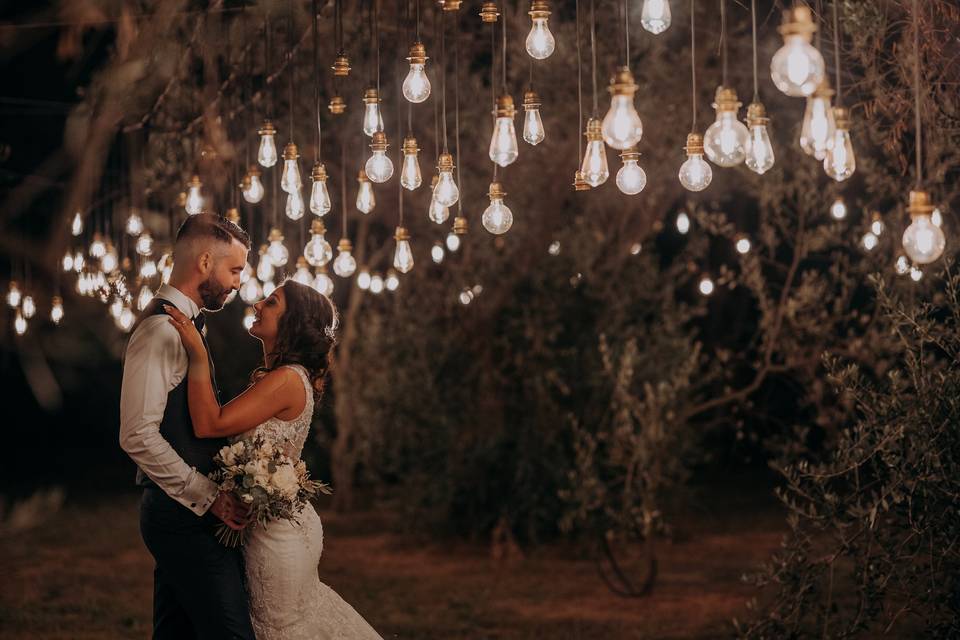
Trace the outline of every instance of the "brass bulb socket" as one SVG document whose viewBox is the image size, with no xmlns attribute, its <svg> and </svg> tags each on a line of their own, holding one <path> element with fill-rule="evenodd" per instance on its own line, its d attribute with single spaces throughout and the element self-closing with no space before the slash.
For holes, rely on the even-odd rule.
<svg viewBox="0 0 960 640">
<path fill-rule="evenodd" d="M 539 108 L 542 104 L 537 93 L 531 90 L 524 93 L 523 104 L 524 109 L 527 111 Z"/>
<path fill-rule="evenodd" d="M 250 177 L 256 176 L 258 177 L 262 175 L 261 171 L 259 169 L 256 165 L 251 165 L 246 174 Z"/>
<path fill-rule="evenodd" d="M 363 98 L 363 102 L 367 104 L 376 104 L 380 102 L 380 98 L 378 92 L 376 88 L 371 87 L 365 90 Z"/>
<path fill-rule="evenodd" d="M 187 186 L 191 188 L 198 188 L 202 187 L 202 183 L 198 175 L 194 174 L 191 178 Z"/>
<path fill-rule="evenodd" d="M 829 80 L 825 77 L 823 81 L 819 84 L 813 95 L 815 97 L 827 98 L 831 98 L 836 92 L 830 87 Z"/>
<path fill-rule="evenodd" d="M 812 35 L 818 30 L 813 20 L 812 13 L 809 7 L 803 4 L 798 4 L 792 8 L 784 11 L 782 24 L 778 29 L 779 33 L 785 37 L 795 35 L 803 35 L 808 42 L 812 39 Z"/>
<path fill-rule="evenodd" d="M 836 128 L 844 130 L 849 130 L 851 122 L 848 108 L 842 107 L 834 107 L 833 110 Z"/>
<path fill-rule="evenodd" d="M 748 126 L 765 126 L 769 124 L 770 120 L 767 116 L 763 103 L 755 102 L 748 105 L 747 114 L 747 122 Z"/>
<path fill-rule="evenodd" d="M 702 134 L 692 132 L 687 135 L 686 144 L 684 148 L 687 154 L 690 155 L 696 154 L 701 156 L 704 152 L 704 140 Z"/>
<path fill-rule="evenodd" d="M 322 220 L 315 218 L 311 223 L 311 233 L 319 235 L 322 235 L 326 233 L 326 228 Z"/>
<path fill-rule="evenodd" d="M 275 135 L 277 132 L 276 128 L 270 120 L 265 120 L 260 128 L 257 133 L 262 136 L 267 135 Z"/>
<path fill-rule="evenodd" d="M 455 167 L 452 154 L 447 153 L 441 153 L 438 159 L 438 171 L 443 172 L 448 171 L 452 171 Z"/>
<path fill-rule="evenodd" d="M 589 142 L 598 141 L 602 141 L 602 129 L 600 120 L 595 118 L 589 118 L 586 128 L 585 136 Z"/>
<path fill-rule="evenodd" d="M 509 94 L 505 94 L 498 97 L 496 101 L 496 108 L 495 113 L 497 118 L 505 117 L 512 118 L 516 114 L 514 103 L 512 98 Z"/>
<path fill-rule="evenodd" d="M 629 67 L 624 66 L 619 68 L 611 80 L 608 90 L 612 95 L 620 95 L 633 96 L 639 88 L 634 79 Z"/>
<path fill-rule="evenodd" d="M 548 18 L 551 13 L 549 9 L 549 4 L 547 0 L 532 0 L 530 9 L 527 14 L 533 19 Z"/>
<path fill-rule="evenodd" d="M 230 207 L 226 212 L 224 217 L 231 222 L 235 224 L 239 225 L 240 221 L 240 215 L 239 210 L 235 207 Z"/>
<path fill-rule="evenodd" d="M 332 97 L 328 105 L 328 109 L 331 113 L 335 115 L 339 115 L 344 113 L 346 109 L 346 104 L 344 100 L 341 96 L 337 95 Z"/>
<path fill-rule="evenodd" d="M 334 63 L 331 68 L 335 77 L 348 77 L 351 70 L 350 63 L 348 57 L 344 54 L 340 53 L 335 59 Z"/>
<path fill-rule="evenodd" d="M 466 218 L 462 216 L 458 216 L 454 218 L 453 233 L 458 236 L 462 235 L 466 235 L 468 231 L 468 223 Z"/>
<path fill-rule="evenodd" d="M 284 146 L 283 157 L 286 160 L 295 160 L 299 158 L 299 153 L 296 144 L 292 142 L 289 142 Z"/>
<path fill-rule="evenodd" d="M 377 131 L 373 134 L 371 143 L 369 146 L 372 151 L 386 151 L 389 146 L 387 142 L 387 138 L 385 132 L 381 131 Z"/>
<path fill-rule="evenodd" d="M 425 64 L 428 59 L 424 45 L 420 42 L 416 42 L 410 47 L 407 60 L 410 64 Z"/>
<path fill-rule="evenodd" d="M 352 245 L 351 241 L 347 238 L 341 238 L 338 243 L 338 250 L 341 252 L 352 252 Z"/>
<path fill-rule="evenodd" d="M 242 191 L 244 191 L 250 188 L 252 184 L 252 178 L 249 172 L 244 175 L 240 182 L 238 186 Z"/>
<path fill-rule="evenodd" d="M 397 242 L 406 241 L 410 241 L 410 235 L 408 231 L 405 227 L 400 226 L 396 227 L 394 238 Z"/>
<path fill-rule="evenodd" d="M 577 170 L 575 173 L 575 176 L 573 184 L 575 191 L 585 191 L 591 189 L 591 185 L 585 180 L 585 176 L 581 170 Z"/>
<path fill-rule="evenodd" d="M 314 182 L 321 181 L 325 182 L 328 178 L 328 175 L 326 171 L 325 166 L 323 163 L 318 162 L 314 164 L 311 174 L 311 177 Z"/>
<path fill-rule="evenodd" d="M 56 295 L 54 296 L 53 296 L 51 300 L 52 306 L 55 306 L 62 305 L 62 299 L 60 296 Z"/>
<path fill-rule="evenodd" d="M 266 244 L 262 244 L 259 250 L 259 254 L 262 255 L 266 254 L 266 253 L 268 249 L 268 245 Z"/>
<path fill-rule="evenodd" d="M 268 239 L 270 242 L 277 241 L 281 241 L 285 238 L 279 228 L 273 227 L 268 235 Z"/>
<path fill-rule="evenodd" d="M 359 171 L 357 180 L 361 183 L 365 182 L 369 182 L 369 178 L 362 167 Z"/>
<path fill-rule="evenodd" d="M 934 209 L 931 199 L 927 191 L 919 190 L 912 190 L 909 194 L 908 214 L 913 218 L 920 216 L 930 216 Z"/>
<path fill-rule="evenodd" d="M 461 0 L 444 0 L 442 3 L 442 10 L 450 12 L 459 10 L 461 6 Z"/>
<path fill-rule="evenodd" d="M 620 153 L 620 157 L 622 161 L 626 162 L 631 160 L 635 161 L 639 159 L 640 155 L 635 146 L 624 150 Z"/>
<path fill-rule="evenodd" d="M 296 261 L 296 265 L 297 269 L 304 268 L 308 268 L 308 264 L 305 257 L 301 255 L 300 257 L 299 255 Z"/>
<path fill-rule="evenodd" d="M 502 184 L 498 182 L 494 182 L 490 184 L 488 191 L 488 197 L 492 200 L 495 198 L 503 199 L 507 194 L 503 189 Z"/>
<path fill-rule="evenodd" d="M 402 149 L 404 155 L 414 155 L 418 153 L 419 149 L 416 139 L 417 138 L 410 136 L 405 137 L 403 142 Z"/>
<path fill-rule="evenodd" d="M 485 1 L 482 5 L 479 15 L 483 23 L 496 23 L 500 14 L 496 2 L 489 1 Z"/>
<path fill-rule="evenodd" d="M 719 86 L 716 91 L 714 104 L 711 106 L 719 112 L 736 112 L 742 105 L 738 98 L 736 90 L 729 87 Z"/>
</svg>

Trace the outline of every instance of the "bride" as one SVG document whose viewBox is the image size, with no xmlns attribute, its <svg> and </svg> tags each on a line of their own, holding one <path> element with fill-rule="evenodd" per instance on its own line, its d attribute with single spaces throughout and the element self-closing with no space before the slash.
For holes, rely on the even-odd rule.
<svg viewBox="0 0 960 640">
<path fill-rule="evenodd" d="M 321 397 L 338 315 L 330 299 L 308 286 L 288 280 L 264 300 L 255 305 L 255 320 L 249 332 L 263 343 L 264 364 L 253 372 L 252 383 L 241 395 L 221 407 L 216 396 L 204 341 L 192 321 L 172 306 L 165 308 L 189 355 L 188 384 L 189 411 L 197 437 L 249 437 L 259 434 L 283 449 L 293 460 L 299 459 L 308 434 L 316 401 Z M 299 523 L 277 519 L 265 527 L 253 527 L 248 533 L 244 554 L 252 624 L 258 640 L 381 639 L 374 629 L 343 599 L 319 580 L 317 569 L 323 546 L 323 532 L 320 518 L 310 504 L 298 516 Z"/>
</svg>

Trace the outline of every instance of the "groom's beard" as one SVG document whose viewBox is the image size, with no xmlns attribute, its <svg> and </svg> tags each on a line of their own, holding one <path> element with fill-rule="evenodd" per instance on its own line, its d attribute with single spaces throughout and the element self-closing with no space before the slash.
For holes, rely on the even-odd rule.
<svg viewBox="0 0 960 640">
<path fill-rule="evenodd" d="M 214 280 L 212 276 L 198 286 L 198 292 L 203 303 L 203 308 L 209 311 L 218 311 L 222 309 L 232 289 L 224 287 Z"/>
</svg>

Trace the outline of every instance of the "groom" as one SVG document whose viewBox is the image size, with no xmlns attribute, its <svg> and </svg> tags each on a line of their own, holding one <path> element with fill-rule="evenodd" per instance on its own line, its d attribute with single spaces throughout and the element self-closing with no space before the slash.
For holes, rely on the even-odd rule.
<svg viewBox="0 0 960 640">
<path fill-rule="evenodd" d="M 220 493 L 215 483 L 206 477 L 224 440 L 195 438 L 186 397 L 188 358 L 178 334 L 163 311 L 163 304 L 174 306 L 193 321 L 203 336 L 204 310 L 220 311 L 231 292 L 238 289 L 251 241 L 245 232 L 232 222 L 213 214 L 189 215 L 178 231 L 173 250 L 174 263 L 168 284 L 162 285 L 135 325 L 126 350 L 121 394 L 120 445 L 138 466 L 137 484 L 143 488 L 140 518 L 141 536 L 155 560 L 154 585 L 153 638 L 158 640 L 203 639 L 233 639 L 254 640 L 243 582 L 242 559 L 239 550 L 225 548 L 215 538 L 217 519 L 236 530 L 245 525 L 246 510 L 230 494 Z"/>
</svg>

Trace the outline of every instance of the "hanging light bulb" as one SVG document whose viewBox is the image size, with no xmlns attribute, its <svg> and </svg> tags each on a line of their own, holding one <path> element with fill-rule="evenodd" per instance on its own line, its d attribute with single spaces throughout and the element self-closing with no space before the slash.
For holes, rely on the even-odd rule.
<svg viewBox="0 0 960 640">
<path fill-rule="evenodd" d="M 88 252 L 91 257 L 98 259 L 103 257 L 106 251 L 106 246 L 102 236 L 99 232 L 95 232 L 92 239 Z"/>
<path fill-rule="evenodd" d="M 357 285 L 359 289 L 364 290 L 368 290 L 370 286 L 371 282 L 371 276 L 368 270 L 364 267 L 359 273 L 357 277 Z"/>
<path fill-rule="evenodd" d="M 688 158 L 682 165 L 679 172 L 679 179 L 682 185 L 689 191 L 698 192 L 703 190 L 709 186 L 712 180 L 712 170 L 709 164 L 703 158 L 704 149 L 702 136 L 697 133 L 688 133 L 685 149 Z"/>
<path fill-rule="evenodd" d="M 287 264 L 289 257 L 289 253 L 287 249 L 283 244 L 284 238 L 280 230 L 276 228 L 272 228 L 268 236 L 269 246 L 267 250 L 267 255 L 270 259 L 274 267 L 281 267 Z"/>
<path fill-rule="evenodd" d="M 285 147 L 283 152 L 284 166 L 281 181 L 281 189 L 288 193 L 292 193 L 301 189 L 302 185 L 298 162 L 299 154 L 298 149 L 295 143 L 289 142 Z"/>
<path fill-rule="evenodd" d="M 380 109 L 380 100 L 377 88 L 370 88 L 365 91 L 363 99 L 365 107 L 363 122 L 363 132 L 368 136 L 372 137 L 375 132 L 384 130 L 383 120 Z"/>
<path fill-rule="evenodd" d="M 348 238 L 341 238 L 338 244 L 338 254 L 333 264 L 334 273 L 340 277 L 348 278 L 355 272 L 357 264 L 355 259 L 352 255 L 352 244 Z"/>
<path fill-rule="evenodd" d="M 861 243 L 865 250 L 869 252 L 873 250 L 879 243 L 879 238 L 871 231 L 867 231 L 861 239 Z"/>
<path fill-rule="evenodd" d="M 835 124 L 831 100 L 834 93 L 826 77 L 820 84 L 814 94 L 808 97 L 800 134 L 800 144 L 803 151 L 819 160 L 823 160 L 833 141 L 835 130 Z"/>
<path fill-rule="evenodd" d="M 313 288 L 323 295 L 328 297 L 332 295 L 334 290 L 334 283 L 328 274 L 325 266 L 322 266 L 317 269 L 315 277 L 312 284 Z"/>
<path fill-rule="evenodd" d="M 641 23 L 644 29 L 651 33 L 657 35 L 664 32 L 670 26 L 672 17 L 670 6 L 668 0 L 644 0 L 641 16 Z"/>
<path fill-rule="evenodd" d="M 502 167 L 506 167 L 515 161 L 518 156 L 518 145 L 514 122 L 515 109 L 512 97 L 508 95 L 501 95 L 496 99 L 495 122 L 489 148 L 489 157 L 493 162 Z"/>
<path fill-rule="evenodd" d="M 85 261 L 83 253 L 81 250 L 77 250 L 73 257 L 73 270 L 78 274 L 82 272 L 85 265 Z"/>
<path fill-rule="evenodd" d="M 456 234 L 451 232 L 446 236 L 445 241 L 447 248 L 450 252 L 455 252 L 459 249 L 461 242 L 460 237 Z"/>
<path fill-rule="evenodd" d="M 372 184 L 363 169 L 361 169 L 358 176 L 359 187 L 356 202 L 356 207 L 361 213 L 368 214 L 374 209 L 376 202 Z"/>
<path fill-rule="evenodd" d="M 340 51 L 335 58 L 333 65 L 331 67 L 334 77 L 348 77 L 350 73 L 351 68 L 348 56 L 342 51 Z"/>
<path fill-rule="evenodd" d="M 418 153 L 419 149 L 415 138 L 411 136 L 404 137 L 402 150 L 404 156 L 401 174 L 401 185 L 407 190 L 412 191 L 418 188 L 422 183 L 422 177 L 418 159 Z"/>
<path fill-rule="evenodd" d="M 125 226 L 126 233 L 131 236 L 139 236 L 144 230 L 144 224 L 142 219 L 136 211 L 131 211 L 131 212 L 127 219 Z"/>
<path fill-rule="evenodd" d="M 154 294 L 147 285 L 142 285 L 137 298 L 137 308 L 141 311 L 143 311 L 153 298 Z"/>
<path fill-rule="evenodd" d="M 884 231 L 885 227 L 879 212 L 874 211 L 872 215 L 872 220 L 870 228 L 871 232 L 878 237 L 882 235 Z"/>
<path fill-rule="evenodd" d="M 836 220 L 842 220 L 846 218 L 848 212 L 846 204 L 842 197 L 837 197 L 830 208 L 830 215 Z"/>
<path fill-rule="evenodd" d="M 448 153 L 441 153 L 438 160 L 438 168 L 439 176 L 438 181 L 433 190 L 433 199 L 440 205 L 444 207 L 449 207 L 456 203 L 459 198 L 459 190 L 457 185 L 453 178 L 453 171 L 454 167 L 453 156 Z"/>
<path fill-rule="evenodd" d="M 905 275 L 910 272 L 911 266 L 910 262 L 906 256 L 901 255 L 896 258 L 894 267 L 897 275 Z"/>
<path fill-rule="evenodd" d="M 617 171 L 616 182 L 617 186 L 621 192 L 627 195 L 634 195 L 640 193 L 646 185 L 647 179 L 645 171 L 638 165 L 639 155 L 635 148 L 629 148 L 621 152 L 620 156 L 623 162 L 622 167 Z"/>
<path fill-rule="evenodd" d="M 122 331 L 127 332 L 131 329 L 135 319 L 132 309 L 127 305 L 123 305 L 120 314 L 117 318 L 117 325 Z"/>
<path fill-rule="evenodd" d="M 135 248 L 137 253 L 142 256 L 150 256 L 153 251 L 153 245 L 154 243 L 151 235 L 148 231 L 144 231 L 137 239 Z"/>
<path fill-rule="evenodd" d="M 523 137 L 528 144 L 535 146 L 544 140 L 545 136 L 545 132 L 539 109 L 541 105 L 539 97 L 533 90 L 524 93 L 523 107 L 525 111 Z"/>
<path fill-rule="evenodd" d="M 52 296 L 50 317 L 51 321 L 56 325 L 60 323 L 64 316 L 64 311 L 62 298 L 58 295 Z"/>
<path fill-rule="evenodd" d="M 263 290 L 258 279 L 256 278 L 250 278 L 240 286 L 239 294 L 242 300 L 248 304 L 252 304 L 263 298 Z"/>
<path fill-rule="evenodd" d="M 67 272 L 73 270 L 73 255 L 69 249 L 64 255 L 61 262 L 63 272 Z"/>
<path fill-rule="evenodd" d="M 161 278 L 163 283 L 169 282 L 169 279 L 172 272 L 173 262 L 171 254 L 168 253 L 161 256 L 160 260 L 158 262 L 158 268 L 161 274 Z"/>
<path fill-rule="evenodd" d="M 703 276 L 698 284 L 698 289 L 701 294 L 705 296 L 709 296 L 714 292 L 715 286 L 713 280 L 708 276 Z"/>
<path fill-rule="evenodd" d="M 407 273 L 414 267 L 414 260 L 412 251 L 409 240 L 410 236 L 407 230 L 403 226 L 398 226 L 395 232 L 396 248 L 393 261 L 393 266 L 402 273 Z"/>
<path fill-rule="evenodd" d="M 583 171 L 578 168 L 575 172 L 575 176 L 574 180 L 573 185 L 575 191 L 584 191 L 589 190 L 593 187 L 586 181 Z"/>
<path fill-rule="evenodd" d="M 751 243 L 749 239 L 744 235 L 740 235 L 737 239 L 735 243 L 735 248 L 737 252 L 743 255 L 748 254 L 751 248 Z"/>
<path fill-rule="evenodd" d="M 117 251 L 110 239 L 107 239 L 105 246 L 105 251 L 100 261 L 101 270 L 105 273 L 110 273 L 116 270 L 119 264 L 119 259 Z"/>
<path fill-rule="evenodd" d="M 529 13 L 532 21 L 531 29 L 525 41 L 526 50 L 531 57 L 538 60 L 546 59 L 554 52 L 556 44 L 555 39 L 549 28 L 548 23 L 550 12 L 547 0 L 532 0 Z"/>
<path fill-rule="evenodd" d="M 16 313 L 14 324 L 15 331 L 19 335 L 24 335 L 27 329 L 27 323 L 20 310 L 18 309 Z"/>
<path fill-rule="evenodd" d="M 258 131 L 261 138 L 258 151 L 258 163 L 265 168 L 269 168 L 275 165 L 278 159 L 275 137 L 277 131 L 271 120 L 265 120 L 262 126 Z"/>
<path fill-rule="evenodd" d="M 904 232 L 902 238 L 902 244 L 905 252 L 913 262 L 922 265 L 936 261 L 942 255 L 945 248 L 945 236 L 941 228 L 933 223 L 930 216 L 934 210 L 927 191 L 910 191 L 908 211 L 911 218 L 911 223 Z"/>
<path fill-rule="evenodd" d="M 710 161 L 721 167 L 732 167 L 744 162 L 750 138 L 750 133 L 744 124 L 737 120 L 737 112 L 741 104 L 734 89 L 722 86 L 717 89 L 715 102 L 713 106 L 716 111 L 716 121 L 705 131 L 704 144 L 706 154 Z"/>
<path fill-rule="evenodd" d="M 123 308 L 123 304 L 122 300 L 118 297 L 114 297 L 108 308 L 109 313 L 114 320 L 118 320 L 122 312 Z"/>
<path fill-rule="evenodd" d="M 391 292 L 396 291 L 399 287 L 400 283 L 400 279 L 395 271 L 391 269 L 388 272 L 386 277 L 384 281 L 384 285 L 387 290 Z"/>
<path fill-rule="evenodd" d="M 749 133 L 745 163 L 750 170 L 760 175 L 764 174 L 774 165 L 775 159 L 774 153 L 767 128 L 769 123 L 764 106 L 760 103 L 754 102 L 748 106 L 747 124 L 749 129 Z"/>
<path fill-rule="evenodd" d="M 292 220 L 298 220 L 302 218 L 305 212 L 306 206 L 299 190 L 296 190 L 287 194 L 285 209 L 285 213 L 286 217 Z"/>
<path fill-rule="evenodd" d="M 243 326 L 245 330 L 250 331 L 252 327 L 256 320 L 255 315 L 255 310 L 251 307 L 248 306 L 244 312 L 244 316 L 242 322 Z"/>
<path fill-rule="evenodd" d="M 609 176 L 606 152 L 601 131 L 601 122 L 595 118 L 590 118 L 587 124 L 585 134 L 587 145 L 581 168 L 585 181 L 592 187 L 596 187 L 604 183 Z"/>
<path fill-rule="evenodd" d="M 332 249 L 329 243 L 325 238 L 326 227 L 320 219 L 314 219 L 311 225 L 311 236 L 304 248 L 304 255 L 307 261 L 311 266 L 318 267 L 326 264 L 332 259 Z"/>
<path fill-rule="evenodd" d="M 74 214 L 71 224 L 71 232 L 73 236 L 80 236 L 83 232 L 84 226 L 83 219 L 79 211 Z"/>
<path fill-rule="evenodd" d="M 686 212 L 681 211 L 677 216 L 675 221 L 675 225 L 679 233 L 683 235 L 687 234 L 689 231 L 691 226 L 691 222 L 689 217 Z"/>
<path fill-rule="evenodd" d="M 784 45 L 776 52 L 771 61 L 771 77 L 777 88 L 788 96 L 800 97 L 812 95 L 824 78 L 825 66 L 823 58 L 819 51 L 811 45 L 812 37 L 817 28 L 813 21 L 810 7 L 800 4 L 784 12 L 784 18 L 779 30 L 784 40 Z"/>
<path fill-rule="evenodd" d="M 384 288 L 384 282 L 382 276 L 378 274 L 373 274 L 370 279 L 369 290 L 372 294 L 378 295 L 383 292 Z"/>
<path fill-rule="evenodd" d="M 830 177 L 839 182 L 843 181 L 851 177 L 857 168 L 849 129 L 851 124 L 848 109 L 841 107 L 834 107 L 835 130 L 833 139 L 823 161 L 824 170 Z"/>
<path fill-rule="evenodd" d="M 911 279 L 915 282 L 919 282 L 923 278 L 923 274 L 922 270 L 917 267 L 912 265 L 909 271 Z"/>
<path fill-rule="evenodd" d="M 191 179 L 188 183 L 188 194 L 185 203 L 185 209 L 188 214 L 193 215 L 201 213 L 203 209 L 203 200 L 201 192 L 202 183 L 198 175 L 193 175 Z"/>
<path fill-rule="evenodd" d="M 242 194 L 246 202 L 253 204 L 261 202 L 265 194 L 265 190 L 260 177 L 262 172 L 255 166 L 251 166 L 247 174 L 244 179 L 242 190 Z"/>
<path fill-rule="evenodd" d="M 392 176 L 394 172 L 394 166 L 392 160 L 385 154 L 389 146 L 387 142 L 386 134 L 382 131 L 378 131 L 373 134 L 370 146 L 372 154 L 365 164 L 365 172 L 371 181 L 375 183 L 383 183 L 389 180 Z"/>
<path fill-rule="evenodd" d="M 321 217 L 327 214 L 332 208 L 332 204 L 329 192 L 326 184 L 328 177 L 325 167 L 322 163 L 316 161 L 311 173 L 312 184 L 310 200 L 310 209 L 313 214 Z"/>
<path fill-rule="evenodd" d="M 429 97 L 431 90 L 431 84 L 424 70 L 427 58 L 424 45 L 420 42 L 416 42 L 410 47 L 407 59 L 410 64 L 410 69 L 402 85 L 402 93 L 409 102 L 417 104 L 423 102 Z"/>
<path fill-rule="evenodd" d="M 148 279 L 154 277 L 158 272 L 157 266 L 155 262 L 151 259 L 147 259 L 142 262 L 140 270 L 140 277 Z"/>
<path fill-rule="evenodd" d="M 488 196 L 490 200 L 490 204 L 484 211 L 482 215 L 482 224 L 487 231 L 495 235 L 500 235 L 507 232 L 513 224 L 513 215 L 511 209 L 504 204 L 503 200 L 506 195 L 501 184 L 497 182 L 492 182 L 489 187 Z"/>
<path fill-rule="evenodd" d="M 431 249 L 431 258 L 435 264 L 441 264 L 445 256 L 445 252 L 443 247 L 441 243 L 436 242 Z"/>
<path fill-rule="evenodd" d="M 24 295 L 21 302 L 21 308 L 24 318 L 29 319 L 35 315 L 36 311 L 36 306 L 32 296 L 28 295 Z"/>
<path fill-rule="evenodd" d="M 263 292 L 263 297 L 267 298 L 275 291 L 276 287 L 275 283 L 272 281 L 265 281 L 262 288 Z"/>
<path fill-rule="evenodd" d="M 630 69 L 625 66 L 619 68 L 616 74 L 612 79 L 608 89 L 611 94 L 611 105 L 602 122 L 602 128 L 603 140 L 611 147 L 621 151 L 637 145 L 641 139 L 643 131 L 642 122 L 636 110 L 634 103 L 634 96 L 638 88 Z"/>
<path fill-rule="evenodd" d="M 298 256 L 296 264 L 297 268 L 292 278 L 295 281 L 306 286 L 311 286 L 313 281 L 313 275 L 309 269 L 307 259 L 303 256 Z"/>
<path fill-rule="evenodd" d="M 431 199 L 428 212 L 428 218 L 432 221 L 438 224 L 443 224 L 449 217 L 449 208 L 439 204 L 435 198 L 431 195 Z M 431 182 L 431 193 L 433 193 L 439 180 L 439 175 L 433 175 Z"/>
</svg>

